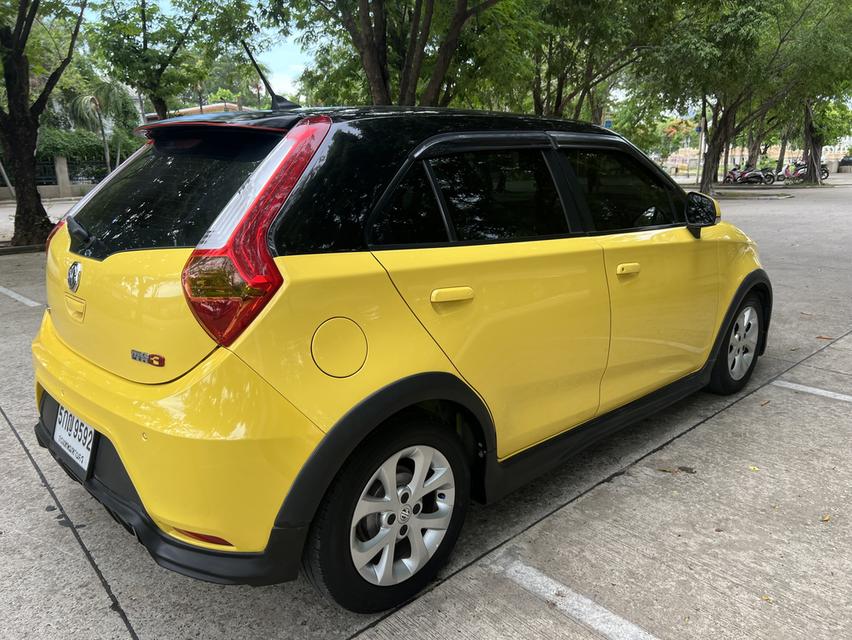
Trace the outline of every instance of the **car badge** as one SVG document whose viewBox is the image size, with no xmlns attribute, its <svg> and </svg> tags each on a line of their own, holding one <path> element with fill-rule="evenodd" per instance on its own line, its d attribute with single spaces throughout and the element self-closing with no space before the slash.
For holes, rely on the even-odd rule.
<svg viewBox="0 0 852 640">
<path fill-rule="evenodd" d="M 77 291 L 80 281 L 82 266 L 80 263 L 75 261 L 70 266 L 67 273 L 67 284 L 69 289 L 72 293 Z"/>
</svg>

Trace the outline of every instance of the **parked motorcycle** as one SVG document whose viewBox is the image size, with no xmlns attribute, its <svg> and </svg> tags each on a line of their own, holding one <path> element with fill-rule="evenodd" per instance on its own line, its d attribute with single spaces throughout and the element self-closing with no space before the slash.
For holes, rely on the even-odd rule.
<svg viewBox="0 0 852 640">
<path fill-rule="evenodd" d="M 748 167 L 744 169 L 740 169 L 739 165 L 735 165 L 732 169 L 727 172 L 723 179 L 723 184 L 763 184 L 767 182 L 765 175 L 762 171 L 752 167 Z"/>
<path fill-rule="evenodd" d="M 791 183 L 797 183 L 803 181 L 807 174 L 807 164 L 800 161 L 794 161 L 785 167 L 782 176 L 776 176 L 780 180 L 785 180 Z M 820 170 L 820 180 L 827 180 L 830 174 L 826 163 L 821 163 Z"/>
<path fill-rule="evenodd" d="M 764 184 L 771 185 L 776 181 L 776 175 L 774 170 L 770 168 L 765 168 L 761 170 L 763 176 Z"/>
</svg>

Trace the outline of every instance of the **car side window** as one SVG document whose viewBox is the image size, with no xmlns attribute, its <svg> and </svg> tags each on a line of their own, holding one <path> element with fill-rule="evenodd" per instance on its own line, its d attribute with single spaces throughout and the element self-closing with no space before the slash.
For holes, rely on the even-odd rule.
<svg viewBox="0 0 852 640">
<path fill-rule="evenodd" d="M 576 177 L 576 183 L 585 198 L 596 230 L 601 231 L 612 231 L 673 224 L 684 221 L 683 198 L 629 154 L 617 150 L 568 148 L 562 150 Z"/>
<path fill-rule="evenodd" d="M 369 236 L 370 243 L 376 245 L 396 245 L 442 243 L 448 241 L 448 234 L 436 199 L 423 165 L 419 162 L 412 166 L 394 191 L 391 198 L 378 214 L 370 227 Z"/>
<path fill-rule="evenodd" d="M 569 229 L 555 185 L 542 152 L 534 149 L 465 152 L 431 159 L 430 163 L 444 200 L 458 240 L 462 241 L 519 239 L 566 234 Z"/>
</svg>

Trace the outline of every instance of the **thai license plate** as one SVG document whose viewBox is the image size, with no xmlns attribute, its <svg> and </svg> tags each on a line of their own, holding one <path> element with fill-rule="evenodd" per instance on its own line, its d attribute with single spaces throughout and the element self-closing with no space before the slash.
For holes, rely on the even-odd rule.
<svg viewBox="0 0 852 640">
<path fill-rule="evenodd" d="M 80 475 L 85 478 L 89 465 L 96 431 L 61 405 L 58 408 L 53 438 L 56 445 L 79 469 Z"/>
</svg>

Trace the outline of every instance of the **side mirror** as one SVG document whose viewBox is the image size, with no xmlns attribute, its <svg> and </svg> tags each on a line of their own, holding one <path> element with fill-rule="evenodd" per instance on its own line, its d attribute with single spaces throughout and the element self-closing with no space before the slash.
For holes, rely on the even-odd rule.
<svg viewBox="0 0 852 640">
<path fill-rule="evenodd" d="M 716 200 L 699 192 L 692 192 L 687 193 L 686 219 L 687 223 L 687 227 L 695 238 L 700 238 L 701 234 L 701 228 L 715 225 L 720 220 L 721 216 L 718 204 Z"/>
</svg>

